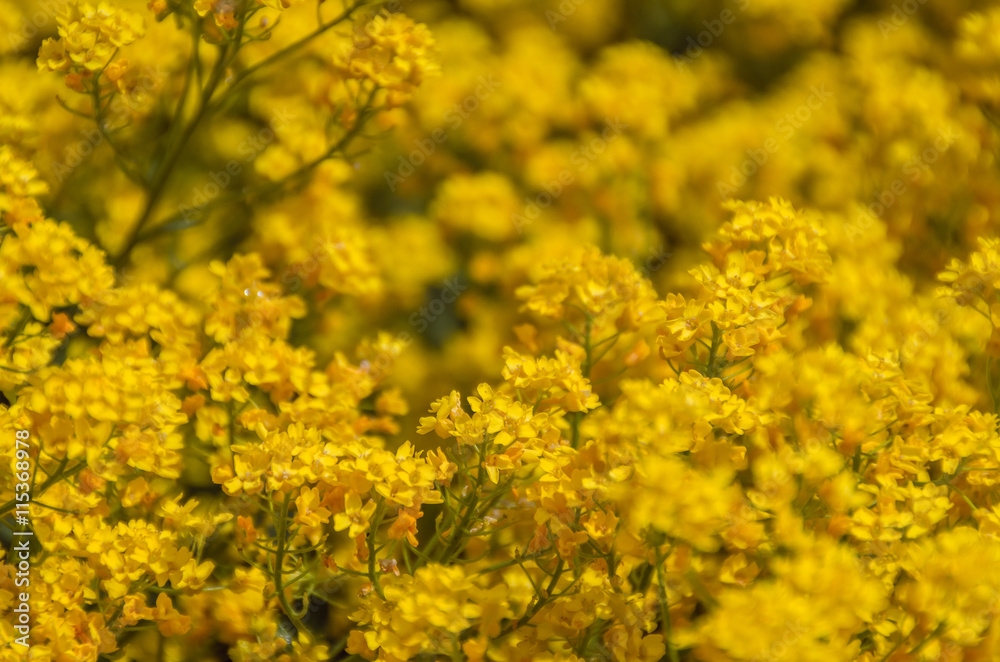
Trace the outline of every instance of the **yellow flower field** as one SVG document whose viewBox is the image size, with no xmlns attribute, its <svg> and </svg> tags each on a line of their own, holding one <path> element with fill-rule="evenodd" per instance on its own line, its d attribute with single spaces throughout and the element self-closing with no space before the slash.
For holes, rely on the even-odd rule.
<svg viewBox="0 0 1000 662">
<path fill-rule="evenodd" d="M 1000 662 L 1000 1 L 975 0 L 0 0 L 0 662 L 307 662 L 361 660 L 393 662 Z"/>
</svg>

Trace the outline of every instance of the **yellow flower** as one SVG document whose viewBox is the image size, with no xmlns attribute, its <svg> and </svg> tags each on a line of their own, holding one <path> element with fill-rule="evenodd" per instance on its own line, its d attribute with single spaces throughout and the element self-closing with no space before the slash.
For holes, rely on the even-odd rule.
<svg viewBox="0 0 1000 662">
<path fill-rule="evenodd" d="M 240 453 L 234 456 L 235 470 L 227 465 L 222 465 L 213 469 L 213 480 L 217 483 L 221 483 L 226 493 L 232 496 L 239 495 L 240 493 L 253 494 L 260 492 L 264 486 L 263 477 L 271 463 L 271 455 L 265 451 L 255 450 L 248 453 Z"/>
<path fill-rule="evenodd" d="M 199 16 L 206 16 L 209 12 L 213 13 L 214 20 L 217 26 L 227 30 L 234 30 L 238 25 L 235 14 L 238 8 L 236 3 L 232 0 L 195 0 L 194 7 Z"/>
<path fill-rule="evenodd" d="M 168 637 L 175 636 L 186 633 L 191 627 L 191 618 L 182 614 L 173 608 L 171 599 L 164 593 L 160 593 L 157 598 L 156 603 L 156 612 L 153 619 L 157 621 L 158 629 L 163 636 Z"/>
<path fill-rule="evenodd" d="M 352 539 L 368 531 L 369 524 L 376 508 L 375 500 L 369 499 L 362 507 L 360 495 L 351 494 L 346 497 L 344 511 L 334 515 L 334 529 L 338 531 L 349 530 L 348 534 Z"/>
<path fill-rule="evenodd" d="M 522 392 L 525 399 L 541 402 L 550 407 L 559 406 L 569 412 L 584 412 L 598 407 L 600 403 L 589 380 L 583 374 L 582 364 L 585 358 L 579 348 L 563 342 L 553 358 L 543 357 L 537 358 L 520 354 L 509 347 L 504 348 L 505 366 L 501 375 L 515 388 Z"/>
<path fill-rule="evenodd" d="M 282 339 L 286 338 L 293 318 L 299 318 L 305 315 L 304 303 L 297 297 L 283 297 L 279 286 L 269 282 L 270 273 L 263 265 L 260 256 L 251 254 L 243 256 L 235 256 L 227 263 L 213 262 L 210 267 L 213 274 L 219 278 L 219 287 L 211 299 L 212 311 L 205 319 L 205 331 L 219 342 L 226 342 L 240 338 L 262 335 Z"/>
<path fill-rule="evenodd" d="M 295 500 L 296 511 L 295 520 L 302 528 L 302 532 L 314 546 L 318 543 L 322 534 L 322 524 L 328 522 L 331 515 L 330 511 L 319 504 L 320 496 L 319 490 L 315 488 L 305 488 Z"/>
<path fill-rule="evenodd" d="M 475 175 L 455 175 L 442 184 L 431 206 L 430 215 L 447 230 L 465 232 L 493 241 L 502 241 L 514 235 L 516 229 L 511 217 L 522 211 L 523 204 L 509 180 L 500 174 L 487 172 Z"/>
<path fill-rule="evenodd" d="M 60 71 L 81 67 L 91 72 L 103 69 L 117 50 L 132 43 L 144 35 L 145 31 L 144 21 L 141 15 L 103 1 L 95 5 L 85 2 L 74 1 L 64 7 L 57 17 L 59 40 L 48 39 L 43 42 L 38 61 L 39 70 Z"/>
<path fill-rule="evenodd" d="M 760 342 L 760 335 L 757 329 L 752 328 L 741 327 L 724 333 L 722 337 L 724 342 L 729 350 L 729 355 L 735 357 L 740 357 L 751 356 L 755 353 L 753 347 Z"/>
<path fill-rule="evenodd" d="M 346 78 L 369 82 L 377 88 L 387 90 L 386 106 L 391 108 L 400 105 L 407 100 L 426 77 L 437 73 L 437 64 L 432 58 L 434 39 L 425 25 L 416 23 L 406 15 L 395 13 L 380 13 L 365 24 L 360 24 L 351 44 L 341 48 L 334 58 L 334 67 Z"/>
<path fill-rule="evenodd" d="M 524 308 L 542 316 L 558 320 L 578 317 L 570 311 L 577 311 L 603 322 L 615 322 L 627 313 L 643 322 L 654 322 L 655 296 L 649 282 L 639 274 L 631 262 L 612 256 L 603 256 L 595 247 L 585 247 L 574 251 L 563 260 L 546 262 L 539 265 L 533 278 L 534 284 L 520 287 L 515 294 L 524 301 Z"/>
</svg>

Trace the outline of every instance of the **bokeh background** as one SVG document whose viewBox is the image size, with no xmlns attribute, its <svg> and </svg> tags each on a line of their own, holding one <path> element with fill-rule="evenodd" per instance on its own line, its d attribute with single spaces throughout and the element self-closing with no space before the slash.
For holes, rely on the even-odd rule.
<svg viewBox="0 0 1000 662">
<path fill-rule="evenodd" d="M 520 313 L 507 302 L 539 258 L 588 242 L 641 264 L 669 262 L 649 275 L 661 293 L 687 288 L 685 270 L 700 260 L 700 242 L 726 218 L 722 200 L 778 197 L 845 218 L 858 259 L 895 263 L 910 282 L 891 285 L 848 281 L 864 270 L 841 274 L 845 315 L 851 320 L 854 291 L 883 286 L 894 305 L 923 292 L 949 256 L 963 254 L 978 236 L 997 224 L 996 104 L 1000 98 L 1000 12 L 995 3 L 966 0 L 851 2 L 847 0 L 635 1 L 404 0 L 394 7 L 429 25 L 440 73 L 429 72 L 410 103 L 380 115 L 351 145 L 349 158 L 330 160 L 291 190 L 252 194 L 318 154 L 341 103 L 324 63 L 338 39 L 318 40 L 274 75 L 231 100 L 223 117 L 206 123 L 193 137 L 154 221 L 173 221 L 166 230 L 135 248 L 123 270 L 196 295 L 210 260 L 256 250 L 284 283 L 319 302 L 295 326 L 293 338 L 310 338 L 322 357 L 355 345 L 375 329 L 413 334 L 414 341 L 398 359 L 396 379 L 412 410 L 422 411 L 429 396 L 495 374 Z M 34 63 L 40 41 L 55 32 L 52 2 L 3 2 L 3 47 L 2 139 L 29 154 L 52 191 L 44 201 L 51 214 L 115 256 L 144 204 L 144 190 L 116 167 L 114 153 L 89 124 L 51 101 L 68 95 L 58 76 L 39 77 Z M 128 53 L 139 74 L 123 107 L 109 121 L 121 124 L 129 162 L 150 163 L 179 89 L 189 39 L 168 20 L 151 24 L 142 46 Z M 315 3 L 292 3 L 269 41 L 248 46 L 251 55 L 272 52 L 316 24 Z M 329 243 L 346 245 L 342 258 L 311 267 L 310 253 Z M 599 136 L 616 122 L 624 127 L 603 144 Z M 439 300 L 449 287 L 461 289 L 453 304 Z M 224 168 L 235 159 L 242 171 L 230 178 Z M 831 338 L 849 331 L 830 327 Z"/>
<path fill-rule="evenodd" d="M 355 16 L 262 69 L 256 68 L 344 10 L 339 0 L 261 0 L 239 56 L 226 60 L 227 26 L 240 0 L 120 0 L 104 5 L 143 15 L 146 31 L 101 72 L 113 93 L 92 114 L 83 81 L 44 43 L 56 37 L 63 0 L 0 0 L 0 209 L 10 266 L 0 265 L 0 315 L 5 323 L 0 427 L 28 426 L 57 453 L 36 456 L 57 509 L 37 517 L 40 540 L 62 554 L 45 560 L 49 578 L 81 576 L 99 586 L 120 569 L 105 550 L 162 533 L 215 572 L 179 589 L 145 586 L 128 605 L 159 625 L 122 636 L 128 659 L 323 659 L 322 646 L 367 653 L 366 634 L 396 646 L 393 629 L 349 614 L 400 566 L 392 555 L 422 512 L 417 551 L 446 529 L 438 488 L 453 496 L 483 488 L 483 471 L 447 427 L 464 414 L 458 393 L 492 401 L 507 358 L 548 356 L 572 387 L 541 405 L 552 419 L 528 435 L 527 463 L 558 447 L 567 464 L 530 465 L 504 502 L 515 477 L 482 499 L 504 505 L 451 538 L 438 568 L 409 583 L 425 602 L 404 615 L 419 639 L 437 599 L 468 594 L 494 610 L 496 633 L 518 630 L 517 617 L 546 603 L 530 574 L 554 579 L 581 548 L 601 553 L 572 569 L 603 587 L 573 612 L 619 611 L 588 623 L 586 633 L 555 627 L 537 650 L 567 641 L 602 660 L 658 659 L 753 660 L 784 640 L 801 612 L 812 629 L 795 644 L 821 662 L 836 648 L 866 661 L 988 660 L 1000 650 L 995 577 L 963 572 L 995 568 L 997 436 L 993 355 L 1000 354 L 1000 314 L 995 243 L 962 265 L 1000 226 L 1000 2 L 984 0 L 396 0 L 359 6 Z M 712 259 L 737 291 L 760 286 L 773 338 L 741 355 L 757 373 L 724 383 L 684 374 L 658 354 L 687 322 L 675 294 L 711 299 L 705 282 L 721 289 Z M 309 626 L 295 629 L 267 574 L 242 554 L 255 535 L 281 549 L 321 499 L 328 519 L 297 539 L 296 571 L 312 564 L 292 601 Z M 373 453 L 395 468 L 399 446 L 418 483 L 409 513 L 352 472 Z M 301 484 L 280 506 L 281 468 L 332 439 L 338 454 L 319 493 Z M 545 310 L 568 282 L 610 298 L 613 317 L 587 313 L 587 334 Z M 793 269 L 758 284 L 746 243 L 724 239 L 759 228 L 763 217 Z M 121 611 L 76 587 L 75 608 L 58 624 L 95 658 L 107 630 L 78 623 Z M 685 365 L 718 376 L 738 363 L 715 364 L 722 333 L 696 312 Z M 627 526 L 587 499 L 587 521 L 557 522 L 555 503 L 581 494 L 607 489 Z M 552 555 L 517 578 L 516 551 L 533 546 Z M 500 563 L 474 591 L 462 569 L 478 561 Z M 489 637 L 469 626 L 450 632 L 483 656 Z M 590 361 L 590 322 L 608 334 L 607 352 Z M 362 102 L 366 83 L 390 83 L 377 111 Z M 364 25 L 378 25 L 396 58 L 384 59 Z M 219 88 L 199 105 L 184 80 Z M 56 230 L 41 217 L 58 220 L 108 258 Z M 368 565 L 380 530 L 391 552 Z M 366 544 L 361 497 L 376 522 Z M 454 444 L 454 455 L 407 456 L 422 451 Z M 503 518 L 512 532 L 478 536 Z M 948 267 L 958 284 L 943 290 L 939 274 Z M 597 395 L 602 406 L 584 420 L 585 402 Z M 912 553 L 906 582 L 896 557 Z M 26 284 L 50 285 L 44 302 Z M 670 612 L 684 633 L 671 642 Z M 670 315 L 669 334 L 649 322 Z M 323 598 L 306 605 L 303 585 Z M 766 628 L 746 616 L 768 612 Z"/>
</svg>

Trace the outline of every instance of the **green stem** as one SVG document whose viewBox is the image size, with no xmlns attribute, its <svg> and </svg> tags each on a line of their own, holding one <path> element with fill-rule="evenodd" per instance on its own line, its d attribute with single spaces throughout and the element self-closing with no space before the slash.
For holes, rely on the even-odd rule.
<svg viewBox="0 0 1000 662">
<path fill-rule="evenodd" d="M 514 484 L 514 479 L 512 478 L 505 482 L 502 486 L 498 485 L 492 492 L 490 497 L 478 506 L 479 510 L 477 518 L 485 517 L 502 497 L 508 493 L 510 488 Z"/>
<path fill-rule="evenodd" d="M 712 337 L 709 355 L 706 367 L 706 373 L 709 378 L 713 378 L 717 376 L 715 367 L 717 350 L 718 351 L 721 334 L 719 329 L 714 320 L 711 324 L 712 330 Z"/>
<path fill-rule="evenodd" d="M 181 130 L 178 139 L 173 136 L 182 122 L 179 114 L 170 126 L 165 157 L 158 167 L 154 168 L 154 173 L 150 178 L 150 188 L 146 203 L 141 214 L 129 234 L 123 250 L 115 260 L 115 265 L 120 268 L 126 261 L 131 252 L 140 242 L 140 236 L 146 224 L 150 221 L 167 183 L 186 145 L 207 113 L 209 103 L 224 75 L 228 47 L 220 47 L 220 51 L 205 87 L 202 92 L 198 110 L 188 124 Z M 177 113 L 182 113 L 184 109 L 179 107 Z M 191 57 L 199 57 L 195 51 Z"/>
<path fill-rule="evenodd" d="M 346 647 L 348 641 L 349 635 L 344 635 L 333 644 L 331 646 L 329 650 L 329 659 L 335 659 Z"/>
<path fill-rule="evenodd" d="M 156 226 L 137 236 L 133 241 L 137 245 L 146 242 L 168 232 L 189 228 L 201 223 L 208 212 L 235 202 L 245 201 L 249 204 L 258 200 L 266 200 L 268 196 L 280 190 L 285 186 L 301 177 L 346 148 L 360 132 L 368 118 L 374 113 L 371 104 L 379 89 L 376 85 L 360 110 L 355 125 L 319 157 L 301 166 L 295 171 L 276 181 L 271 182 L 252 192 L 247 188 L 219 196 L 198 209 L 193 210 L 185 208 L 169 216 Z M 194 220 L 187 217 L 193 214 L 197 217 Z"/>
<path fill-rule="evenodd" d="M 232 82 L 229 89 L 234 89 L 240 85 L 258 70 L 271 65 L 300 49 L 311 41 L 349 18 L 357 9 L 366 4 L 367 0 L 358 0 L 328 23 L 321 26 L 309 34 L 303 37 L 263 60 L 245 69 L 236 76 Z"/>
<path fill-rule="evenodd" d="M 495 564 L 479 571 L 475 574 L 480 575 L 485 574 L 514 565 L 519 565 L 525 561 L 537 559 L 547 554 L 549 550 L 544 550 L 546 551 L 519 557 Z"/>
<path fill-rule="evenodd" d="M 452 507 L 452 501 L 448 489 L 442 489 L 442 496 L 444 503 L 444 507 L 447 513 L 447 519 L 442 515 L 441 519 L 442 523 L 440 526 L 436 526 L 434 534 L 431 540 L 425 546 L 422 551 L 415 548 L 413 550 L 418 557 L 424 559 L 425 563 L 430 563 L 434 561 L 431 555 L 438 544 L 442 542 L 442 533 L 450 530 L 457 518 L 457 510 Z M 465 463 L 460 454 L 456 459 L 456 464 L 459 468 L 457 474 L 462 475 L 467 475 Z"/>
<path fill-rule="evenodd" d="M 105 113 L 110 104 L 110 99 L 103 109 L 100 102 L 98 76 L 94 77 L 92 93 L 95 115 L 93 119 L 102 138 L 110 147 L 118 164 L 129 179 L 141 186 L 145 186 L 146 182 L 137 166 L 129 160 L 121 149 L 112 138 L 104 125 Z"/>
<path fill-rule="evenodd" d="M 86 461 L 82 461 L 69 470 L 63 470 L 68 461 L 64 458 L 61 463 L 55 474 L 51 475 L 40 488 L 32 490 L 32 500 L 36 499 L 40 497 L 52 486 L 56 483 L 66 478 L 72 477 L 84 469 L 87 465 Z M 17 502 L 13 499 L 0 506 L 0 517 L 2 517 L 14 509 Z"/>
<path fill-rule="evenodd" d="M 291 492 L 287 492 L 282 503 L 279 517 L 276 523 L 278 542 L 277 552 L 275 558 L 273 573 L 275 586 L 282 610 L 292 623 L 298 632 L 309 632 L 288 601 L 284 591 L 285 586 L 282 578 L 284 561 L 287 551 L 287 517 L 291 502 Z"/>
<path fill-rule="evenodd" d="M 886 654 L 879 662 L 887 662 L 894 652 L 902 645 L 903 641 L 901 638 Z"/>
<path fill-rule="evenodd" d="M 516 630 L 520 622 L 529 623 L 534 616 L 548 603 L 565 567 L 564 561 L 560 559 L 552 575 L 549 583 L 545 590 L 545 595 L 538 595 L 535 603 L 523 619 L 509 623 L 500 633 L 496 638 L 497 641 L 501 640 Z"/>
<path fill-rule="evenodd" d="M 385 513 L 386 505 L 384 500 L 379 503 L 368 531 L 367 540 L 367 545 L 369 554 L 368 561 L 368 576 L 374 588 L 380 597 L 384 600 L 384 594 L 381 587 L 376 567 L 376 535 Z"/>
<path fill-rule="evenodd" d="M 669 608 L 668 597 L 664 575 L 664 559 L 658 559 L 657 570 L 658 581 L 660 596 L 660 600 L 661 622 L 664 633 L 664 638 L 668 656 L 670 662 L 679 662 L 678 651 L 674 647 L 672 641 L 672 623 Z"/>
<path fill-rule="evenodd" d="M 907 653 L 908 656 L 912 656 L 918 653 L 929 643 L 946 629 L 946 624 L 942 622 L 928 636 Z"/>
<path fill-rule="evenodd" d="M 450 563 L 452 556 L 458 551 L 466 531 L 476 512 L 478 498 L 486 473 L 482 466 L 485 456 L 485 449 L 488 442 L 484 440 L 479 449 L 479 463 L 476 480 L 466 506 L 466 511 L 455 530 L 448 545 L 440 557 L 439 562 L 446 564 Z"/>
<path fill-rule="evenodd" d="M 16 323 L 10 330 L 5 338 L 5 348 L 12 348 L 14 340 L 22 333 L 28 322 L 31 318 L 31 314 L 29 309 L 26 306 L 22 311 L 21 315 Z"/>
</svg>

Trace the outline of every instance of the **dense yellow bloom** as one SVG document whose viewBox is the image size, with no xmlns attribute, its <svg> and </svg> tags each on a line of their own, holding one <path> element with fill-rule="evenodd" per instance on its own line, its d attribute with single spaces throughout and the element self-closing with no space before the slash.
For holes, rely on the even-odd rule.
<svg viewBox="0 0 1000 662">
<path fill-rule="evenodd" d="M 1000 549 L 995 538 L 985 536 L 970 527 L 958 527 L 953 530 L 942 532 L 928 545 L 917 548 L 899 563 L 908 575 L 897 590 L 898 599 L 919 616 L 918 627 L 928 632 L 939 629 L 943 641 L 969 647 L 978 645 L 990 623 L 1000 589 L 995 578 L 982 570 L 990 566 Z"/>
<path fill-rule="evenodd" d="M 113 276 L 100 250 L 76 236 L 68 226 L 45 219 L 27 226 L 21 224 L 13 228 L 13 233 L 0 249 L 0 254 L 3 258 L 3 271 L 8 293 L 20 303 L 29 307 L 37 319 L 48 320 L 52 309 L 77 304 L 88 306 L 100 298 L 113 283 Z"/>
<path fill-rule="evenodd" d="M 213 309 L 206 319 L 206 332 L 220 343 L 257 333 L 273 334 L 282 339 L 286 336 L 292 319 L 304 315 L 304 306 L 297 297 L 283 297 L 280 286 L 269 282 L 270 273 L 261 263 L 259 255 L 235 256 L 227 265 L 217 261 L 211 265 L 212 273 L 220 278 L 220 283 L 213 304 Z"/>
<path fill-rule="evenodd" d="M 35 196 L 48 192 L 48 186 L 45 181 L 40 179 L 38 173 L 31 163 L 18 158 L 9 145 L 1 145 L 0 150 L 0 185 L 3 189 L 0 199 L 4 205 L 2 209 L 6 214 L 14 211 L 13 206 L 19 202 L 18 198 L 26 198 Z M 6 225 L 15 225 L 8 220 Z"/>
<path fill-rule="evenodd" d="M 599 400 L 588 379 L 584 376 L 581 364 L 586 360 L 580 348 L 567 343 L 564 347 L 557 349 L 554 357 L 534 357 L 521 355 L 509 347 L 504 348 L 505 366 L 502 375 L 515 388 L 522 392 L 529 401 L 544 395 L 544 401 L 548 406 L 557 405 L 567 411 L 573 412 L 594 409 L 599 405 Z"/>
<path fill-rule="evenodd" d="M 431 214 L 436 221 L 449 230 L 466 232 L 494 241 L 500 241 L 511 237 L 517 229 L 511 218 L 521 211 L 522 202 L 517 197 L 515 189 L 505 177 L 495 173 L 483 173 L 474 176 L 458 175 L 443 183 L 431 208 Z"/>
<path fill-rule="evenodd" d="M 38 59 L 39 70 L 64 71 L 82 68 L 90 73 L 104 68 L 119 49 L 132 43 L 144 35 L 145 29 L 143 17 L 139 14 L 117 6 L 110 2 L 101 1 L 96 6 L 88 2 L 73 2 L 67 4 L 57 18 L 59 39 L 48 39 L 43 42 Z"/>
<path fill-rule="evenodd" d="M 607 49 L 602 55 L 602 60 L 581 86 L 581 93 L 593 117 L 599 121 L 613 119 L 645 139 L 662 139 L 668 133 L 672 120 L 693 108 L 697 90 L 694 78 L 689 70 L 681 68 L 659 49 L 648 43 L 635 43 Z M 647 85 L 648 76 L 662 82 L 657 85 Z"/>
<path fill-rule="evenodd" d="M 355 494 L 345 498 L 345 510 L 341 513 L 337 513 L 334 518 L 334 528 L 339 531 L 348 530 L 350 538 L 355 538 L 365 532 L 368 528 L 370 519 L 376 509 L 376 503 L 371 499 L 362 508 L 360 497 Z"/>
<path fill-rule="evenodd" d="M 650 284 L 637 271 L 631 261 L 603 255 L 593 246 L 574 251 L 563 260 L 543 263 L 537 269 L 533 284 L 520 287 L 517 291 L 518 297 L 525 301 L 525 308 L 544 317 L 556 319 L 579 319 L 579 313 L 595 318 L 607 325 L 631 326 L 655 321 L 655 298 Z"/>
<path fill-rule="evenodd" d="M 436 67 L 431 57 L 434 40 L 426 26 L 415 22 L 402 14 L 388 14 L 380 13 L 365 24 L 358 25 L 351 45 L 346 45 L 336 54 L 333 65 L 346 78 L 370 83 L 374 88 L 388 91 L 387 107 L 395 107 L 407 100 L 426 77 L 435 73 Z"/>
<path fill-rule="evenodd" d="M 490 589 L 478 585 L 474 578 L 466 576 L 460 567 L 426 566 L 411 577 L 387 578 L 385 585 L 385 601 L 372 593 L 351 618 L 364 625 L 372 624 L 376 627 L 368 633 L 357 630 L 352 631 L 347 651 L 367 658 L 400 661 L 409 659 L 419 651 L 438 651 L 445 654 L 455 646 L 453 637 L 478 622 L 479 633 L 497 635 L 500 620 L 512 614 L 503 603 L 505 587 L 500 586 Z"/>
<path fill-rule="evenodd" d="M 563 662 L 960 661 L 999 660 L 1000 480 L 1000 168 L 1000 2 L 701 2 L 469 0 L 436 3 L 270 0 L 127 0 L 0 3 L 0 367 L 0 660 L 130 660 Z M 30 605 L 30 653 L 19 645 L 24 600 Z"/>
</svg>

